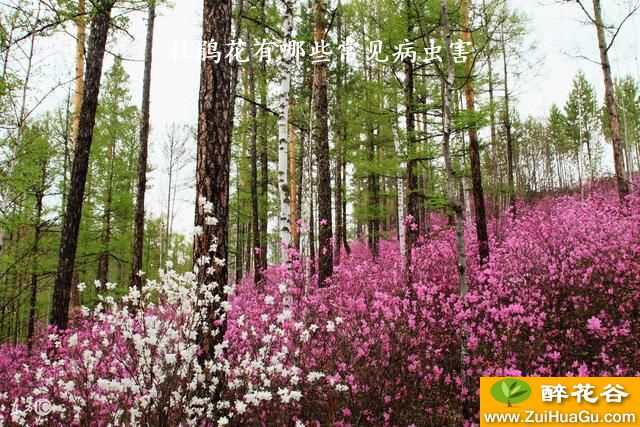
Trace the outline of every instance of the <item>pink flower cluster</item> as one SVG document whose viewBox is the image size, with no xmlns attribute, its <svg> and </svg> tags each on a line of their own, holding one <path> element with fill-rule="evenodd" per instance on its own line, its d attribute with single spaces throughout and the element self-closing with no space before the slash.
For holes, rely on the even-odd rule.
<svg viewBox="0 0 640 427">
<path fill-rule="evenodd" d="M 343 255 L 341 265 L 336 267 L 331 286 L 322 289 L 306 285 L 303 266 L 295 266 L 293 316 L 319 326 L 316 340 L 311 341 L 292 363 L 307 369 L 325 373 L 326 378 L 345 385 L 348 389 L 337 389 L 326 382 L 314 390 L 307 389 L 299 403 L 284 412 L 275 407 L 261 413 L 261 420 L 268 425 L 280 425 L 293 416 L 324 424 L 351 425 L 457 425 L 477 421 L 479 376 L 509 375 L 542 376 L 640 375 L 640 197 L 632 196 L 622 206 L 613 190 L 605 189 L 583 201 L 578 196 L 548 197 L 531 206 L 520 203 L 516 219 L 508 215 L 490 224 L 492 260 L 481 269 L 478 264 L 474 227 L 469 222 L 466 234 L 469 274 L 469 293 L 462 299 L 459 295 L 454 231 L 443 218 L 433 216 L 431 235 L 422 237 L 413 254 L 413 286 L 405 287 L 397 241 L 382 241 L 379 258 L 374 261 L 364 243 L 353 243 L 351 256 Z M 264 310 L 263 295 L 275 295 L 284 275 L 280 267 L 269 270 L 267 286 L 258 290 L 248 282 L 239 286 L 233 305 L 239 310 L 230 313 L 231 325 L 237 313 L 256 320 Z M 325 326 L 338 317 L 342 323 L 328 334 Z M 238 342 L 231 338 L 230 352 L 235 351 Z M 463 336 L 466 353 L 462 362 Z"/>
<path fill-rule="evenodd" d="M 548 197 L 531 206 L 519 204 L 517 218 L 506 217 L 490 222 L 491 261 L 481 269 L 477 262 L 477 246 L 471 221 L 466 232 L 469 273 L 469 294 L 459 296 L 454 232 L 443 219 L 433 216 L 431 234 L 422 237 L 413 254 L 411 287 L 404 284 L 403 263 L 396 241 L 381 241 L 380 256 L 374 261 L 364 243 L 353 243 L 351 256 L 343 255 L 329 286 L 318 288 L 294 253 L 291 266 L 274 267 L 265 273 L 266 283 L 257 288 L 249 277 L 230 294 L 224 363 L 228 387 L 224 397 L 228 415 L 211 424 L 252 425 L 471 425 L 477 421 L 479 376 L 497 375 L 552 376 L 640 376 L 640 197 L 633 195 L 622 205 L 613 191 L 605 189 L 583 200 L 573 196 Z M 81 317 L 70 332 L 58 338 L 42 336 L 30 354 L 23 347 L 0 349 L 0 419 L 7 424 L 45 422 L 34 414 L 30 405 L 40 397 L 48 397 L 56 407 L 55 420 L 72 426 L 88 415 L 102 425 L 117 421 L 129 424 L 132 410 L 145 412 L 135 420 L 153 423 L 158 415 L 176 413 L 189 420 L 189 402 L 174 394 L 189 393 L 190 375 L 179 375 L 180 360 L 191 361 L 189 332 L 183 311 L 170 310 L 171 300 L 143 314 L 154 317 L 155 334 L 170 333 L 172 340 L 155 347 L 163 350 L 147 356 L 136 340 L 110 329 L 113 322 L 90 315 Z M 140 398 L 149 400 L 145 408 L 135 404 Z M 141 364 L 150 364 L 140 376 Z M 150 332 L 138 331 L 145 340 Z"/>
</svg>

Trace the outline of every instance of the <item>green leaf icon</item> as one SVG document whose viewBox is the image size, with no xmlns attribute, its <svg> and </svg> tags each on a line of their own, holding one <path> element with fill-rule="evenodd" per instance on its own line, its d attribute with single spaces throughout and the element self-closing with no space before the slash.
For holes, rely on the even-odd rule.
<svg viewBox="0 0 640 427">
<path fill-rule="evenodd" d="M 502 403 L 506 403 L 509 408 L 514 404 L 520 403 L 526 401 L 530 396 L 532 391 L 530 386 L 525 382 L 521 380 L 513 378 L 506 378 L 495 383 L 492 387 L 490 392 L 493 398 Z"/>
<path fill-rule="evenodd" d="M 510 395 L 510 389 L 505 381 L 501 382 L 501 390 L 504 396 L 508 398 Z"/>
</svg>

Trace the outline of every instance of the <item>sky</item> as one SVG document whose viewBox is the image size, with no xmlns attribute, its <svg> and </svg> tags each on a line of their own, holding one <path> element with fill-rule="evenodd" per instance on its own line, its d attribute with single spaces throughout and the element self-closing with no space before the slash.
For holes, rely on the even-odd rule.
<svg viewBox="0 0 640 427">
<path fill-rule="evenodd" d="M 544 117 L 553 103 L 564 105 L 571 87 L 571 80 L 580 69 L 595 87 L 599 100 L 603 99 L 602 71 L 599 65 L 577 56 L 582 56 L 597 62 L 599 60 L 595 28 L 587 23 L 584 14 L 576 3 L 556 0 L 511 0 L 511 6 L 522 12 L 528 19 L 528 34 L 522 47 L 517 48 L 523 59 L 513 64 L 519 75 L 512 78 L 512 87 L 516 99 L 516 107 L 522 116 Z M 196 124 L 200 61 L 193 52 L 200 44 L 202 0 L 174 0 L 172 8 L 159 8 L 154 41 L 150 114 L 151 118 L 150 161 L 156 171 L 150 174 L 152 188 L 147 193 L 146 207 L 156 216 L 165 209 L 167 179 L 161 171 L 164 167 L 160 148 L 166 138 L 167 125 L 173 122 L 180 124 Z M 130 75 L 132 102 L 140 103 L 146 24 L 146 14 L 141 13 L 132 18 L 128 35 L 121 32 L 110 39 L 109 53 L 105 59 L 105 70 L 113 62 L 113 52 L 125 58 L 124 67 Z M 69 27 L 69 32 L 39 43 L 36 50 L 41 58 L 34 85 L 44 91 L 56 81 L 67 81 L 73 78 L 74 50 L 73 28 Z M 640 52 L 640 16 L 635 16 L 627 22 L 618 36 L 610 54 L 614 76 L 630 74 L 640 78 L 639 56 Z M 178 196 L 176 230 L 187 231 L 192 227 L 192 191 L 181 191 Z M 625 15 L 632 0 L 602 0 L 606 22 L 616 25 Z M 68 94 L 67 88 L 55 91 L 39 109 L 53 108 L 61 104 Z M 584 0 L 589 9 L 591 1 Z M 606 155 L 610 157 L 609 149 L 605 149 Z M 185 171 L 186 179 L 190 172 Z"/>
</svg>

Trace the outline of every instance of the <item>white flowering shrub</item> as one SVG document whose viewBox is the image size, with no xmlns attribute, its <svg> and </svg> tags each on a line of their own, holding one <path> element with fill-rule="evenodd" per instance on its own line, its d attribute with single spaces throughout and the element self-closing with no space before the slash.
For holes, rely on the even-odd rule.
<svg viewBox="0 0 640 427">
<path fill-rule="evenodd" d="M 304 372 L 298 364 L 305 353 L 304 348 L 319 328 L 314 324 L 305 326 L 303 306 L 292 307 L 286 276 L 255 304 L 257 300 L 245 301 L 252 295 L 244 294 L 236 312 L 231 307 L 241 299 L 234 296 L 235 286 L 224 286 L 223 293 L 230 301 L 220 300 L 215 283 L 207 285 L 195 282 L 198 268 L 207 268 L 211 260 L 202 258 L 191 272 L 177 273 L 170 262 L 157 280 L 147 280 L 141 290 L 133 288 L 119 302 L 108 296 L 99 296 L 99 303 L 91 309 L 83 307 L 73 319 L 70 328 L 62 333 L 53 331 L 33 344 L 33 353 L 21 348 L 1 352 L 0 366 L 7 369 L 0 376 L 0 425 L 80 425 L 87 420 L 97 426 L 255 424 L 265 419 L 265 409 L 274 410 L 302 424 L 300 409 L 306 387 L 316 389 L 325 375 L 318 372 Z M 223 339 L 215 346 L 215 360 L 199 360 L 198 332 L 219 334 L 228 320 L 229 326 Z M 202 325 L 208 303 L 219 308 L 214 324 Z M 223 396 L 217 401 L 201 390 L 214 390 L 218 381 L 224 381 Z M 333 330 L 333 321 L 328 321 L 326 330 Z M 109 283 L 103 285 L 109 290 L 116 285 Z M 294 274 L 284 269 L 282 275 Z M 213 259 L 219 265 L 223 260 Z"/>
</svg>

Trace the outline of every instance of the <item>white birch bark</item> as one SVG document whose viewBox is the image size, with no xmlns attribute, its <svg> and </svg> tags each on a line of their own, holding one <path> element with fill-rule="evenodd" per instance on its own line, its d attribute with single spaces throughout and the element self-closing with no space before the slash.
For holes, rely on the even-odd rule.
<svg viewBox="0 0 640 427">
<path fill-rule="evenodd" d="M 442 14 L 444 37 L 444 42 L 448 65 L 447 74 L 444 80 L 445 88 L 443 123 L 443 154 L 447 177 L 447 192 L 450 208 L 454 211 L 457 245 L 459 280 L 460 295 L 464 295 L 468 292 L 467 275 L 466 255 L 464 237 L 464 225 L 461 205 L 457 194 L 455 181 L 456 179 L 450 153 L 451 123 L 452 119 L 452 97 L 454 78 L 454 60 L 451 49 L 451 31 L 449 25 L 447 6 L 447 0 L 441 0 Z"/>
<path fill-rule="evenodd" d="M 284 261 L 288 261 L 288 249 L 291 244 L 290 207 L 290 201 L 288 177 L 288 155 L 294 155 L 288 152 L 289 94 L 291 79 L 292 55 L 283 56 L 281 60 L 278 127 L 278 137 L 279 141 L 278 156 L 278 184 L 280 200 L 280 211 L 279 220 L 280 238 L 282 245 L 282 256 Z M 284 0 L 285 9 L 284 24 L 285 33 L 284 43 L 288 45 L 292 41 L 293 21 L 293 8 L 291 0 Z"/>
<path fill-rule="evenodd" d="M 406 239 L 404 221 L 405 215 L 404 206 L 405 202 L 404 189 L 404 181 L 402 175 L 398 172 L 397 183 L 398 223 L 398 229 L 401 258 L 405 253 L 406 243 Z M 394 120 L 393 127 L 392 125 L 395 150 L 399 160 L 399 165 L 402 166 L 401 160 L 402 156 L 396 121 Z"/>
<path fill-rule="evenodd" d="M 469 180 L 465 172 L 462 177 L 462 188 L 465 211 L 464 217 L 466 222 L 470 223 L 472 218 L 471 213 L 471 206 L 470 202 L 471 194 L 470 196 L 471 190 L 469 183 Z M 462 164 L 464 165 L 464 169 L 466 172 L 466 164 Z"/>
<path fill-rule="evenodd" d="M 448 15 L 447 0 L 441 0 L 442 19 L 444 38 L 444 44 L 447 60 L 447 74 L 444 80 L 445 89 L 443 119 L 443 153 L 447 175 L 447 190 L 450 208 L 455 212 L 455 232 L 456 236 L 459 280 L 459 293 L 462 298 L 468 293 L 467 267 L 464 234 L 464 226 L 461 203 L 456 193 L 455 175 L 450 154 L 450 143 L 452 114 L 451 110 L 454 79 L 454 60 L 451 48 L 451 32 Z M 467 347 L 467 334 L 465 330 L 466 324 L 460 325 L 461 337 L 460 359 L 461 363 L 461 380 L 463 387 L 469 387 L 466 371 Z"/>
</svg>

